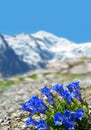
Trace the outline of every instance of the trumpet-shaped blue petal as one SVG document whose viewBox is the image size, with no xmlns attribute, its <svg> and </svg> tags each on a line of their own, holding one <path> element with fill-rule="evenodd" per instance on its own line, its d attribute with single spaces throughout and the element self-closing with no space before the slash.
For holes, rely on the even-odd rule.
<svg viewBox="0 0 91 130">
<path fill-rule="evenodd" d="M 58 113 L 54 115 L 54 124 L 57 125 L 62 125 L 63 121 L 63 116 L 59 111 Z"/>
</svg>

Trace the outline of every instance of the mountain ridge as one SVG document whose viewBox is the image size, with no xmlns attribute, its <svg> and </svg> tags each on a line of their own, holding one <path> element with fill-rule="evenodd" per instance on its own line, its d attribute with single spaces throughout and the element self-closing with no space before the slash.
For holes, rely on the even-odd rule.
<svg viewBox="0 0 91 130">
<path fill-rule="evenodd" d="M 19 35 L 10 36 L 6 35 L 0 35 L 0 52 L 2 52 L 2 47 L 6 42 L 9 49 L 10 47 L 12 50 L 21 62 L 23 63 L 23 62 L 27 64 L 25 65 L 28 65 L 30 69 L 28 70 L 32 70 L 41 68 L 45 68 L 48 63 L 51 63 L 63 60 L 74 59 L 79 58 L 83 56 L 91 57 L 91 43 L 89 42 L 90 43 L 77 44 L 74 42 L 70 41 L 67 39 L 58 37 L 50 33 L 44 31 L 40 31 L 34 34 L 29 34 L 23 33 Z M 16 61 L 17 60 L 12 57 L 11 61 L 14 60 L 15 63 Z M 9 57 L 8 58 L 5 54 L 5 58 L 6 56 L 8 61 Z M 1 74 L 3 72 L 1 71 L 0 71 Z M 3 59 L 3 58 L 4 57 L 0 58 Z M 18 71 L 17 74 L 19 74 Z M 22 63 L 21 66 L 22 68 Z M 23 74 L 23 69 L 22 72 Z M 11 69 L 10 71 L 12 71 Z"/>
</svg>

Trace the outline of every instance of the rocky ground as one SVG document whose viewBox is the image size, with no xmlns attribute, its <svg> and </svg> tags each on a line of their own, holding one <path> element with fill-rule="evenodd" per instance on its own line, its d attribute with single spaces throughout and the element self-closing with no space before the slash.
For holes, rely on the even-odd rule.
<svg viewBox="0 0 91 130">
<path fill-rule="evenodd" d="M 88 75 L 87 72 L 84 76 L 82 72 L 84 71 L 86 72 L 86 68 L 82 67 L 78 70 L 77 68 L 77 67 L 80 68 L 79 66 L 86 66 L 81 62 L 80 62 L 74 65 L 70 63 L 69 64 L 65 62 L 65 63 L 62 68 L 57 67 L 55 70 L 55 65 L 53 66 L 52 65 L 50 70 L 53 68 L 53 69 L 50 73 L 49 69 L 45 74 L 45 70 L 44 73 L 42 73 L 37 72 L 38 76 L 38 78 L 36 79 L 29 79 L 27 76 L 25 79 L 21 84 L 17 85 L 13 85 L 13 86 L 8 88 L 3 91 L 0 91 L 0 130 L 30 130 L 30 128 L 26 128 L 25 125 L 26 120 L 29 115 L 25 112 L 21 111 L 20 108 L 23 102 L 27 101 L 30 97 L 39 93 L 39 89 L 41 89 L 45 84 L 47 85 L 52 84 L 50 85 L 57 83 L 64 83 L 65 85 L 71 81 L 76 80 L 80 80 L 80 85 L 82 93 L 83 99 L 84 97 L 87 101 L 89 105 L 90 110 L 91 108 L 91 85 L 90 72 Z M 69 66 L 73 66 L 69 69 L 67 67 L 67 65 Z M 72 67 L 75 67 L 75 69 L 72 69 Z M 60 72 L 63 70 L 63 71 L 61 74 Z M 71 72 L 69 73 L 64 73 L 66 72 Z M 90 62 L 88 62 L 89 64 L 90 67 Z M 79 73 L 80 73 L 80 77 L 78 74 Z M 76 71 L 76 75 L 74 72 Z M 84 63 L 87 64 L 87 62 Z M 81 69 L 82 69 L 84 70 L 82 71 Z M 31 128 L 32 130 L 34 129 L 32 128 Z M 77 74 L 77 70 L 78 72 Z M 64 68 L 66 69 L 63 69 Z"/>
</svg>

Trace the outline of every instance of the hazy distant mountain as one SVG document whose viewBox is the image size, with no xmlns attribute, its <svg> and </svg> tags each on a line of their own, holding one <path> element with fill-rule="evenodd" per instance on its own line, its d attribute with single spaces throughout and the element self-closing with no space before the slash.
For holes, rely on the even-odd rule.
<svg viewBox="0 0 91 130">
<path fill-rule="evenodd" d="M 29 70 L 37 69 L 38 68 L 43 68 L 45 67 L 47 63 L 67 59 L 72 59 L 80 57 L 85 56 L 91 57 L 91 43 L 77 44 L 68 40 L 64 38 L 60 38 L 54 35 L 47 32 L 41 31 L 38 32 L 34 34 L 27 34 L 23 33 L 19 35 L 10 36 L 4 35 L 0 35 L 0 72 L 2 76 L 9 76 L 26 72 Z"/>
</svg>

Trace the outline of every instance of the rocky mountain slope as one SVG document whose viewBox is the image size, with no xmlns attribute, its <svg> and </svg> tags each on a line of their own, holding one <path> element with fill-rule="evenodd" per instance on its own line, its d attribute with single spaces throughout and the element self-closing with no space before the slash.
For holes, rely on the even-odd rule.
<svg viewBox="0 0 91 130">
<path fill-rule="evenodd" d="M 1 77 L 6 77 L 10 76 L 15 75 L 18 73 L 22 74 L 23 73 L 28 71 L 29 69 L 29 67 L 24 61 L 20 60 L 18 56 L 14 51 L 8 44 L 7 42 L 1 34 L 0 37 L 0 71 Z"/>
</svg>

